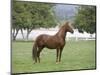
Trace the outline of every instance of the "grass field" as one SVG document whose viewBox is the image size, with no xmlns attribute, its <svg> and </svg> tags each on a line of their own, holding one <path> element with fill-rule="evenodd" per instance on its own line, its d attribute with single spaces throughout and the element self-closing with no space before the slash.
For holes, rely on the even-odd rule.
<svg viewBox="0 0 100 75">
<path fill-rule="evenodd" d="M 41 61 L 40 65 L 39 63 L 37 64 L 33 64 L 32 55 L 32 48 L 33 42 L 12 42 L 12 73 L 19 73 L 34 72 L 55 71 L 70 70 L 88 69 L 95 69 L 96 67 L 95 59 L 96 61 L 95 56 L 95 41 L 68 41 L 65 46 L 63 50 L 62 57 L 62 62 L 60 64 L 56 64 L 55 60 L 56 58 L 56 50 L 52 50 L 45 48 L 43 50 L 41 54 Z"/>
</svg>

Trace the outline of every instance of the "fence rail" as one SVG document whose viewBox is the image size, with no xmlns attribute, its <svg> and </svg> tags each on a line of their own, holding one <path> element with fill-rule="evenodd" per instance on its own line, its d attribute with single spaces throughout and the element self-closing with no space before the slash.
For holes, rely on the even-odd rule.
<svg viewBox="0 0 100 75">
<path fill-rule="evenodd" d="M 80 40 L 95 40 L 95 34 L 93 34 L 91 38 L 90 34 L 86 33 L 87 32 L 83 33 L 79 33 L 78 31 L 74 30 L 74 34 L 68 33 L 67 34 L 66 39 L 69 40 L 77 40 L 75 41 Z M 42 35 L 40 34 L 45 34 L 52 35 L 56 34 L 58 30 L 52 30 L 48 29 L 50 30 L 33 30 L 29 35 L 29 40 L 35 40 L 37 36 Z M 21 32 L 19 32 L 16 38 L 18 40 L 23 40 L 23 38 Z M 24 31 L 24 36 L 26 36 L 26 31 Z"/>
</svg>

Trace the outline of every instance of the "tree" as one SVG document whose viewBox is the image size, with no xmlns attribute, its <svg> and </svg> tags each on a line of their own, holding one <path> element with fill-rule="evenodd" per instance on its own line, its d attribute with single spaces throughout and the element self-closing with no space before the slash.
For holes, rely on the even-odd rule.
<svg viewBox="0 0 100 75">
<path fill-rule="evenodd" d="M 19 30 L 22 28 L 22 19 L 20 17 L 20 12 L 21 14 L 24 10 L 24 9 L 23 5 L 22 7 L 20 3 L 16 3 L 16 1 L 14 0 L 12 6 L 13 6 L 12 11 L 12 26 L 13 32 L 12 30 L 13 34 L 12 32 L 13 40 L 15 40 Z"/>
<path fill-rule="evenodd" d="M 12 26 L 13 30 L 13 34 L 15 33 L 14 31 L 17 30 L 16 36 L 14 37 L 15 39 L 17 35 L 19 30 L 21 30 L 22 34 L 23 33 L 23 29 L 27 31 L 27 35 L 26 38 L 27 40 L 30 33 L 33 29 L 41 27 L 45 27 L 46 28 L 51 27 L 56 25 L 56 23 L 53 16 L 55 16 L 51 13 L 53 13 L 51 10 L 51 9 L 53 6 L 53 4 L 38 3 L 36 3 L 30 2 L 32 3 L 28 2 L 18 1 L 13 1 L 13 5 L 12 12 L 13 10 L 12 15 L 12 22 L 13 20 Z"/>
<path fill-rule="evenodd" d="M 80 6 L 78 10 L 78 13 L 76 15 L 74 23 L 75 23 L 75 27 L 78 28 L 79 32 L 87 31 L 85 32 L 92 34 L 96 32 L 96 7 L 94 6 Z"/>
</svg>

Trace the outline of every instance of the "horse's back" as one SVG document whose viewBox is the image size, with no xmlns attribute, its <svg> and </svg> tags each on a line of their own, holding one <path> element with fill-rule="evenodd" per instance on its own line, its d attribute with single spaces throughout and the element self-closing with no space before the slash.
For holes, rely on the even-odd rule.
<svg viewBox="0 0 100 75">
<path fill-rule="evenodd" d="M 37 45 L 40 46 L 44 45 L 46 41 L 50 36 L 51 35 L 41 34 L 43 35 L 39 35 L 36 39 L 35 43 L 39 44 Z"/>
</svg>

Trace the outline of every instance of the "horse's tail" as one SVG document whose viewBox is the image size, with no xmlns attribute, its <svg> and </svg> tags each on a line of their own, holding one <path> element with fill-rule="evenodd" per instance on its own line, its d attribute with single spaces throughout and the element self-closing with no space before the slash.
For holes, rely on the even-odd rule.
<svg viewBox="0 0 100 75">
<path fill-rule="evenodd" d="M 37 45 L 35 41 L 35 45 L 34 43 L 32 51 L 32 55 L 33 61 L 34 59 L 36 63 L 37 61 Z"/>
</svg>

